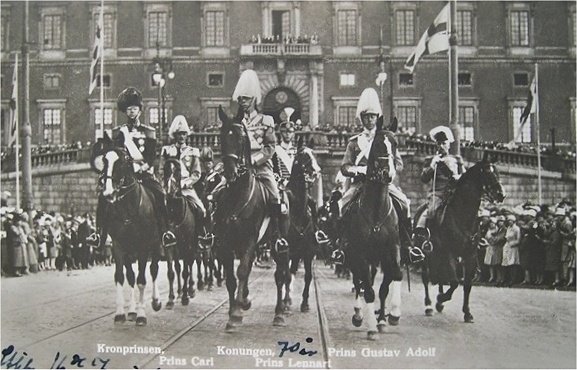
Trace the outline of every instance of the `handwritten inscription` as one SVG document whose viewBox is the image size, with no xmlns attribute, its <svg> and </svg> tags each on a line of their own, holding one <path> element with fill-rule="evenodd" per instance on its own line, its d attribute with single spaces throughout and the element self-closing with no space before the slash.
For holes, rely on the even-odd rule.
<svg viewBox="0 0 577 370">
<path fill-rule="evenodd" d="M 109 358 L 96 357 L 89 357 L 79 354 L 74 354 L 71 356 L 57 351 L 51 364 L 50 369 L 65 369 L 70 368 L 74 369 L 81 368 L 93 368 L 106 369 L 109 364 L 110 360 Z M 0 365 L 8 369 L 35 369 L 34 358 L 25 351 L 19 352 L 12 344 L 2 349 L 2 357 Z M 40 365 L 43 369 L 45 366 Z"/>
<path fill-rule="evenodd" d="M 301 345 L 300 342 L 297 342 L 291 345 L 290 346 L 288 341 L 277 341 L 278 345 L 282 347 L 278 357 L 283 357 L 284 353 L 288 351 L 291 353 L 298 352 L 299 355 L 306 356 L 312 356 L 318 353 L 318 351 L 309 351 L 305 349 L 304 344 L 301 349 Z M 313 338 L 308 337 L 304 340 L 309 344 L 313 342 Z"/>
</svg>

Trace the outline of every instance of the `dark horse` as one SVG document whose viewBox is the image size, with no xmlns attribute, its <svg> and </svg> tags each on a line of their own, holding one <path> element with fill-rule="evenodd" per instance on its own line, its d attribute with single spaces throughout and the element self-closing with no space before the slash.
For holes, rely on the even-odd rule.
<svg viewBox="0 0 577 370">
<path fill-rule="evenodd" d="M 219 256 L 223 262 L 226 278 L 226 284 L 229 296 L 229 320 L 226 326 L 226 331 L 234 331 L 242 322 L 243 315 L 241 311 L 250 309 L 248 281 L 255 256 L 255 252 L 259 241 L 259 232 L 268 214 L 267 210 L 264 186 L 257 180 L 254 169 L 250 164 L 250 146 L 246 132 L 238 116 L 234 119 L 230 119 L 219 106 L 219 115 L 222 125 L 220 133 L 221 149 L 225 177 L 228 185 L 219 193 L 215 215 L 215 233 L 219 241 Z M 234 270 L 234 255 L 241 259 L 235 277 Z"/>
<path fill-rule="evenodd" d="M 194 213 L 191 206 L 183 195 L 180 183 L 181 179 L 181 162 L 176 159 L 167 159 L 164 164 L 163 171 L 163 181 L 166 193 L 166 200 L 167 212 L 169 216 L 169 221 L 175 234 L 177 242 L 175 246 L 166 248 L 167 272 L 169 283 L 169 299 L 167 303 L 167 309 L 171 309 L 174 305 L 174 292 L 173 285 L 175 277 L 173 266 L 176 271 L 176 275 L 178 290 L 178 295 L 182 294 L 181 301 L 183 305 L 189 305 L 189 299 L 195 297 L 194 282 L 192 279 L 192 267 L 194 260 L 195 250 L 198 240 L 196 229 L 196 221 Z M 182 274 L 182 287 L 180 278 L 181 270 L 180 259 L 183 259 Z"/>
<path fill-rule="evenodd" d="M 428 253 L 422 265 L 422 278 L 425 288 L 425 297 L 426 315 L 430 317 L 433 313 L 428 288 L 429 278 L 433 284 L 439 284 L 439 293 L 437 297 L 436 309 L 440 313 L 444 307 L 443 303 L 451 299 L 453 293 L 459 284 L 457 273 L 460 258 L 464 268 L 464 297 L 462 310 L 465 322 L 473 322 L 473 316 L 470 312 L 469 301 L 473 278 L 477 267 L 477 245 L 479 240 L 477 215 L 483 194 L 491 201 L 502 202 L 505 197 L 503 188 L 499 181 L 499 175 L 493 163 L 485 155 L 483 159 L 466 171 L 456 182 L 453 194 L 449 197 L 441 224 L 437 227 L 431 227 L 432 252 Z M 423 212 L 426 204 L 419 209 L 415 221 L 419 219 L 418 215 Z M 449 284 L 448 292 L 443 292 L 443 284 Z"/>
<path fill-rule="evenodd" d="M 91 159 L 92 168 L 100 174 L 100 188 L 99 195 L 105 202 L 98 202 L 106 207 L 101 222 L 113 240 L 113 254 L 115 262 L 116 308 L 115 323 L 125 322 L 123 286 L 125 277 L 123 269 L 126 268 L 126 278 L 130 286 L 134 289 L 131 293 L 128 311 L 128 319 L 132 321 L 136 320 L 136 325 L 146 325 L 147 321 L 144 305 L 144 292 L 146 284 L 145 270 L 148 259 L 151 258 L 150 272 L 153 279 L 152 306 L 155 311 L 160 310 L 161 306 L 157 284 L 159 254 L 161 241 L 160 231 L 156 219 L 152 195 L 135 177 L 132 160 L 125 149 L 116 147 L 106 133 L 104 138 L 98 140 L 92 148 Z M 138 263 L 138 276 L 136 280 L 138 291 L 134 290 L 135 277 L 132 267 L 132 263 L 135 258 Z"/>
<path fill-rule="evenodd" d="M 376 134 L 370 149 L 365 183 L 356 198 L 352 200 L 349 209 L 345 213 L 342 220 L 343 234 L 349 244 L 346 254 L 346 258 L 351 269 L 357 292 L 363 291 L 368 329 L 368 340 L 375 340 L 378 335 L 377 330 L 383 333 L 385 324 L 385 302 L 392 281 L 402 281 L 402 275 L 400 264 L 400 244 L 398 228 L 398 219 L 389 192 L 388 186 L 395 175 L 394 157 L 397 149 L 397 144 L 393 132 L 382 129 L 383 125 L 382 116 L 377 122 Z M 374 304 L 375 298 L 373 283 L 374 274 L 380 265 L 384 276 L 379 289 L 380 306 L 379 317 L 375 316 Z M 360 325 L 362 319 L 359 299 L 358 297 L 352 323 Z"/>
<path fill-rule="evenodd" d="M 288 310 L 292 302 L 290 295 L 293 280 L 301 260 L 303 261 L 305 273 L 304 277 L 305 283 L 302 294 L 301 312 L 308 312 L 310 309 L 308 301 L 310 284 L 312 279 L 312 261 L 316 252 L 317 244 L 314 225 L 315 221 L 313 217 L 314 213 L 309 199 L 308 190 L 316 180 L 320 170 L 311 149 L 304 145 L 301 137 L 298 142 L 297 148 L 286 190 L 289 203 L 289 225 L 287 237 L 289 248 L 288 260 L 279 255 L 273 248 L 272 253 L 277 265 L 277 273 L 286 275 L 275 277 L 277 288 L 277 310 L 274 321 L 274 325 L 282 325 L 284 321 L 281 315 L 283 309 Z M 287 262 L 290 260 L 290 271 L 287 265 L 279 269 L 279 264 Z M 285 299 L 282 299 L 283 285 L 285 289 Z M 286 274 L 287 270 L 291 273 Z"/>
</svg>

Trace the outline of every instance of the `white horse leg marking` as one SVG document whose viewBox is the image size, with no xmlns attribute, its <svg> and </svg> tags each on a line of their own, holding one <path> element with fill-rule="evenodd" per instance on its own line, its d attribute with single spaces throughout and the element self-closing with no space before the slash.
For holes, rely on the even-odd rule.
<svg viewBox="0 0 577 370">
<path fill-rule="evenodd" d="M 366 311 L 365 314 L 369 333 L 370 332 L 377 332 L 377 320 L 374 311 L 374 302 L 370 302 L 372 303 L 366 303 L 365 307 Z"/>
<path fill-rule="evenodd" d="M 105 182 L 105 188 L 102 194 L 104 197 L 109 196 L 113 194 L 114 190 L 112 183 L 112 176 L 114 165 L 114 164 L 119 158 L 118 154 L 113 151 L 109 151 L 111 152 L 106 153 L 105 159 L 106 158 L 108 163 L 107 170 L 107 176 Z"/>
<path fill-rule="evenodd" d="M 117 282 L 116 283 L 116 315 L 123 315 L 124 313 L 124 302 L 123 285 Z"/>
<path fill-rule="evenodd" d="M 391 314 L 392 316 L 399 317 L 401 316 L 401 281 L 392 281 L 389 287 L 389 293 L 385 302 L 385 314 Z"/>
<path fill-rule="evenodd" d="M 130 289 L 130 296 L 128 312 L 131 313 L 135 313 L 136 311 L 136 296 L 135 298 L 136 292 L 137 287 L 133 287 L 135 288 Z"/>
<path fill-rule="evenodd" d="M 152 299 L 155 301 L 159 301 L 160 299 L 158 285 L 158 279 L 154 279 L 152 283 Z"/>
<path fill-rule="evenodd" d="M 145 311 L 144 306 L 145 308 L 144 301 L 144 295 L 145 285 L 141 284 L 137 284 L 138 286 L 139 292 L 139 296 L 137 306 L 137 317 L 146 317 Z"/>
<path fill-rule="evenodd" d="M 362 311 L 361 311 L 363 306 L 364 300 L 361 294 L 359 294 L 355 301 L 354 307 L 355 315 L 360 317 L 361 319 L 363 316 Z"/>
</svg>

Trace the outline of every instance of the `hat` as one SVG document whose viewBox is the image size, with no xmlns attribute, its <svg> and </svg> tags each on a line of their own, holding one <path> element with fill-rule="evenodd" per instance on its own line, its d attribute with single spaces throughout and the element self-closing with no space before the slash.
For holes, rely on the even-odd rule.
<svg viewBox="0 0 577 370">
<path fill-rule="evenodd" d="M 495 224 L 496 224 L 498 220 L 497 221 L 497 217 L 490 217 L 490 221 Z"/>
<path fill-rule="evenodd" d="M 496 218 L 497 222 L 500 221 L 505 221 L 505 216 L 501 215 L 498 215 Z"/>
<path fill-rule="evenodd" d="M 290 121 L 290 119 L 292 115 L 295 111 L 295 109 L 291 107 L 284 107 L 280 114 L 280 118 L 284 121 Z"/>
<path fill-rule="evenodd" d="M 186 135 L 189 135 L 190 131 L 188 124 L 185 117 L 182 115 L 177 115 L 173 120 L 169 129 L 168 133 L 171 138 L 174 138 L 175 133 L 180 132 L 186 132 Z"/>
<path fill-rule="evenodd" d="M 452 132 L 450 128 L 446 126 L 440 126 L 436 127 L 429 131 L 430 138 L 437 142 L 443 142 L 448 140 L 450 144 L 451 143 L 454 142 L 454 137 Z"/>
<path fill-rule="evenodd" d="M 565 208 L 558 207 L 560 208 L 556 208 L 555 213 L 554 212 L 555 216 L 561 215 L 559 216 L 564 216 L 566 215 L 566 211 Z"/>
<path fill-rule="evenodd" d="M 241 75 L 234 90 L 233 94 L 232 99 L 236 101 L 241 96 L 252 97 L 256 99 L 256 104 L 259 104 L 262 98 L 261 94 L 260 82 L 257 75 L 255 71 L 251 69 L 246 69 Z"/>
<path fill-rule="evenodd" d="M 119 94 L 117 101 L 117 107 L 121 112 L 125 113 L 128 107 L 133 106 L 138 106 L 142 110 L 142 96 L 141 92 L 136 89 L 132 87 L 128 87 Z"/>
<path fill-rule="evenodd" d="M 382 116 L 382 111 L 378 95 L 376 91 L 372 88 L 366 88 L 362 93 L 357 104 L 356 115 L 357 119 L 361 119 L 361 113 L 368 113 L 377 114 L 378 116 Z"/>
<path fill-rule="evenodd" d="M 490 213 L 489 210 L 482 208 L 484 209 L 480 209 L 478 213 L 478 217 L 490 217 Z"/>
<path fill-rule="evenodd" d="M 204 147 L 200 150 L 200 154 L 199 156 L 202 161 L 213 161 L 214 159 L 214 154 L 211 148 L 209 147 Z"/>
<path fill-rule="evenodd" d="M 532 217 L 536 217 L 538 212 L 533 209 L 527 209 L 526 211 L 525 209 L 524 215 Z"/>
<path fill-rule="evenodd" d="M 513 221 L 513 222 L 517 220 L 515 219 L 517 219 L 515 215 L 511 214 L 509 214 L 506 219 L 509 221 Z"/>
</svg>

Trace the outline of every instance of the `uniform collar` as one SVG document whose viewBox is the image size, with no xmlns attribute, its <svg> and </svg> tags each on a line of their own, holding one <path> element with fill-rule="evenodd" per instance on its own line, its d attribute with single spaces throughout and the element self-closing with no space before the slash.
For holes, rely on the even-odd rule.
<svg viewBox="0 0 577 370">
<path fill-rule="evenodd" d="M 368 140 L 373 140 L 376 132 L 376 126 L 374 129 L 370 130 L 364 129 L 361 134 L 361 135 L 365 136 Z"/>
<path fill-rule="evenodd" d="M 292 142 L 285 143 L 284 141 L 281 141 L 280 145 L 283 149 L 287 150 L 292 148 L 293 147 Z"/>
<path fill-rule="evenodd" d="M 138 118 L 132 126 L 131 128 L 128 123 L 126 124 L 132 131 L 132 129 L 136 129 L 140 127 L 141 125 L 140 121 L 139 120 Z"/>
<path fill-rule="evenodd" d="M 258 113 L 256 109 L 255 109 L 250 112 L 252 113 L 247 114 L 246 111 L 244 117 L 249 119 L 250 120 L 257 116 Z"/>
</svg>

